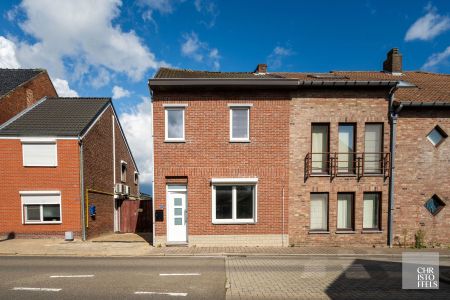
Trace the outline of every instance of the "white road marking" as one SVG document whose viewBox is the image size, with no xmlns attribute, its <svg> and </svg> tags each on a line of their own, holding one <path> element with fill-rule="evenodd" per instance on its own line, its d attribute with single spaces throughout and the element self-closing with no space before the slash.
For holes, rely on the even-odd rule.
<svg viewBox="0 0 450 300">
<path fill-rule="evenodd" d="M 159 276 L 198 276 L 202 274 L 199 273 L 163 273 L 159 274 Z"/>
<path fill-rule="evenodd" d="M 96 275 L 54 275 L 50 276 L 50 278 L 91 278 L 95 276 Z"/>
<path fill-rule="evenodd" d="M 141 291 L 137 291 L 133 293 L 138 295 L 140 294 L 157 295 L 162 295 L 175 296 L 179 296 L 184 297 L 188 295 L 188 293 L 169 292 L 166 293 L 162 292 L 153 292 Z"/>
<path fill-rule="evenodd" d="M 62 290 L 61 288 L 41 288 L 23 287 L 15 287 L 11 290 L 22 291 L 39 291 L 54 292 L 58 292 Z"/>
</svg>

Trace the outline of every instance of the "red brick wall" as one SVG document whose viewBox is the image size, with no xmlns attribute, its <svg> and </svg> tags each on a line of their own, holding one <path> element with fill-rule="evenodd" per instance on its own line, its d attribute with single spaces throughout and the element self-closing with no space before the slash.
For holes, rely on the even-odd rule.
<svg viewBox="0 0 450 300">
<path fill-rule="evenodd" d="M 39 74 L 31 80 L 25 83 L 13 91 L 1 98 L 0 99 L 0 125 L 36 102 L 46 96 L 53 97 L 58 96 L 46 71 Z"/>
<path fill-rule="evenodd" d="M 58 167 L 24 167 L 22 159 L 22 148 L 20 140 L 16 139 L 0 139 L 0 179 L 0 189 L 2 192 L 0 195 L 0 235 L 6 235 L 13 232 L 18 237 L 25 236 L 29 237 L 50 236 L 63 236 L 65 231 L 73 231 L 76 236 L 80 236 L 81 227 L 80 220 L 80 196 L 79 151 L 79 147 L 76 140 L 57 140 L 58 162 Z M 22 216 L 21 199 L 19 191 L 39 191 L 44 190 L 61 191 L 62 219 L 62 224 L 45 224 L 40 225 L 34 224 L 22 224 Z"/>
<path fill-rule="evenodd" d="M 433 146 L 426 137 L 437 124 L 450 136 L 450 109 L 415 109 L 405 108 L 400 113 L 398 121 L 396 155 L 395 205 L 394 234 L 396 244 L 403 243 L 405 235 L 407 244 L 412 244 L 414 240 L 414 234 L 420 229 L 424 230 L 427 243 L 434 244 L 438 243 L 450 245 L 450 142 L 449 137 L 437 147 Z M 434 194 L 438 195 L 447 205 L 435 216 L 431 215 L 424 206 L 425 202 Z"/>
<path fill-rule="evenodd" d="M 113 143 L 112 120 L 113 112 L 110 106 L 102 115 L 97 122 L 86 135 L 83 141 L 84 175 L 85 188 L 108 193 L 114 193 L 113 162 Z M 96 214 L 95 218 L 90 217 L 87 212 L 88 220 L 88 224 L 87 235 L 89 239 L 106 233 L 112 233 L 114 230 L 114 196 L 101 194 L 90 192 L 88 205 L 96 205 Z M 127 181 L 124 183 L 130 186 L 131 194 L 137 195 L 137 187 L 134 183 L 134 173 L 135 169 L 130 156 L 126 148 L 125 142 L 119 130 L 117 121 L 115 125 L 116 151 L 116 183 L 121 183 L 120 172 L 120 163 L 122 159 L 128 163 Z"/>
<path fill-rule="evenodd" d="M 383 177 L 362 177 L 359 181 L 354 177 L 338 177 L 330 181 L 330 177 L 311 177 L 304 181 L 305 169 L 305 157 L 311 150 L 311 123 L 330 123 L 330 152 L 338 152 L 338 123 L 356 123 L 356 152 L 364 152 L 364 128 L 366 122 L 384 122 L 384 151 L 389 153 L 389 132 L 387 91 L 350 91 L 324 90 L 320 91 L 309 91 L 300 92 L 294 96 L 291 102 L 289 170 L 289 238 L 290 244 L 301 245 L 382 245 L 386 245 L 387 227 L 388 179 L 384 180 Z M 329 193 L 329 234 L 317 234 L 309 233 L 310 219 L 310 192 L 318 192 Z M 382 193 L 382 210 L 381 233 L 362 233 L 363 192 L 378 191 Z M 350 234 L 336 233 L 337 221 L 337 192 L 355 192 L 354 208 L 355 212 L 355 232 Z"/>
<path fill-rule="evenodd" d="M 289 97 L 280 93 L 248 93 L 242 91 L 235 93 L 200 93 L 168 94 L 160 92 L 154 94 L 154 155 L 155 177 L 154 201 L 155 209 L 166 204 L 166 176 L 186 176 L 188 180 L 188 235 L 275 234 L 282 234 L 282 189 L 285 188 L 285 225 L 285 234 L 287 230 L 288 167 Z M 258 177 L 258 199 L 257 224 L 245 225 L 213 225 L 211 213 L 212 198 L 210 180 L 216 177 L 220 178 L 229 177 Z M 185 143 L 164 143 L 164 103 L 181 103 L 188 104 L 185 110 Z M 229 132 L 229 124 L 230 112 L 229 103 L 251 103 L 250 114 L 250 143 L 230 143 Z M 166 235 L 166 221 L 155 223 L 156 236 Z"/>
</svg>

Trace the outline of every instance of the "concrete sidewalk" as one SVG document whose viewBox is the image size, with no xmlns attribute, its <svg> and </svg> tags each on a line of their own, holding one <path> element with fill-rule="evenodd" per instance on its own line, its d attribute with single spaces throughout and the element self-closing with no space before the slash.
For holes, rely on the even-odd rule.
<svg viewBox="0 0 450 300">
<path fill-rule="evenodd" d="M 65 241 L 61 239 L 18 239 L 4 240 L 0 241 L 0 255 L 70 256 L 383 256 L 400 257 L 402 252 L 409 251 L 420 251 L 439 252 L 442 257 L 450 257 L 450 249 L 443 249 L 431 248 L 427 249 L 393 248 L 359 248 L 323 247 L 208 247 L 152 247 L 144 239 L 136 237 L 124 236 L 119 237 L 106 237 L 84 242 L 77 240 L 70 242 Z"/>
</svg>

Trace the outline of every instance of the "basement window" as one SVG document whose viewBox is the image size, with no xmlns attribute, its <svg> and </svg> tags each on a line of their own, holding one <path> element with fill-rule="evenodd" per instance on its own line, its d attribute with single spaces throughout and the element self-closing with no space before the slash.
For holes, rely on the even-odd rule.
<svg viewBox="0 0 450 300">
<path fill-rule="evenodd" d="M 436 147 L 440 145 L 448 136 L 443 130 L 442 128 L 437 125 L 434 128 L 427 136 L 428 140 Z"/>
<path fill-rule="evenodd" d="M 426 202 L 424 206 L 433 216 L 437 215 L 445 206 L 445 203 L 435 194 L 427 201 Z"/>
</svg>

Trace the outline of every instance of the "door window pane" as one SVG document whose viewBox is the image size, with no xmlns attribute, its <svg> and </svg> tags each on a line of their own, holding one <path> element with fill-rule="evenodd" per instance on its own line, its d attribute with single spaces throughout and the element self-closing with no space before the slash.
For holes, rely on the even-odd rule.
<svg viewBox="0 0 450 300">
<path fill-rule="evenodd" d="M 383 135 L 383 124 L 366 124 L 365 129 L 365 142 L 364 165 L 364 173 L 373 173 L 378 174 L 382 173 L 382 155 L 383 147 L 382 143 Z"/>
<path fill-rule="evenodd" d="M 43 221 L 60 221 L 60 205 L 58 204 L 54 204 L 50 205 L 43 205 Z"/>
<path fill-rule="evenodd" d="M 215 189 L 216 197 L 215 202 L 216 200 L 216 218 L 219 219 L 232 219 L 232 186 L 216 186 Z"/>
<path fill-rule="evenodd" d="M 363 216 L 363 228 L 366 229 L 378 229 L 379 227 L 379 194 L 377 193 L 364 193 Z"/>
<path fill-rule="evenodd" d="M 338 194 L 337 223 L 337 229 L 353 229 L 352 223 L 353 213 L 353 194 L 344 193 L 340 193 Z"/>
<path fill-rule="evenodd" d="M 167 118 L 167 128 L 166 130 L 168 139 L 183 139 L 184 137 L 184 109 L 168 109 L 166 110 Z"/>
<path fill-rule="evenodd" d="M 40 205 L 27 205 L 25 206 L 26 214 L 26 220 L 29 221 L 40 221 Z"/>
<path fill-rule="evenodd" d="M 234 139 L 247 139 L 249 138 L 248 131 L 249 119 L 248 121 L 249 113 L 249 109 L 247 108 L 241 108 L 237 109 L 231 109 L 232 117 L 232 134 L 231 138 Z"/>
<path fill-rule="evenodd" d="M 311 230 L 328 230 L 328 194 L 321 193 L 323 194 L 311 194 L 310 227 Z"/>
<path fill-rule="evenodd" d="M 312 125 L 312 169 L 312 173 L 328 173 L 328 167 L 329 147 L 328 143 L 329 127 L 328 125 Z"/>
<path fill-rule="evenodd" d="M 174 205 L 177 206 L 182 206 L 182 199 L 180 198 L 174 198 Z"/>
<path fill-rule="evenodd" d="M 177 216 L 181 216 L 182 214 L 182 208 L 175 208 L 174 211 L 174 215 Z"/>
<path fill-rule="evenodd" d="M 339 127 L 339 143 L 338 152 L 339 150 L 338 157 L 338 173 L 355 173 L 354 160 L 355 143 L 354 136 L 355 130 L 355 126 L 351 124 L 340 124 Z"/>
<path fill-rule="evenodd" d="M 236 210 L 237 218 L 240 219 L 249 219 L 253 218 L 253 186 L 236 186 L 236 206 L 237 206 Z"/>
<path fill-rule="evenodd" d="M 182 225 L 182 218 L 174 218 L 174 225 Z"/>
</svg>

